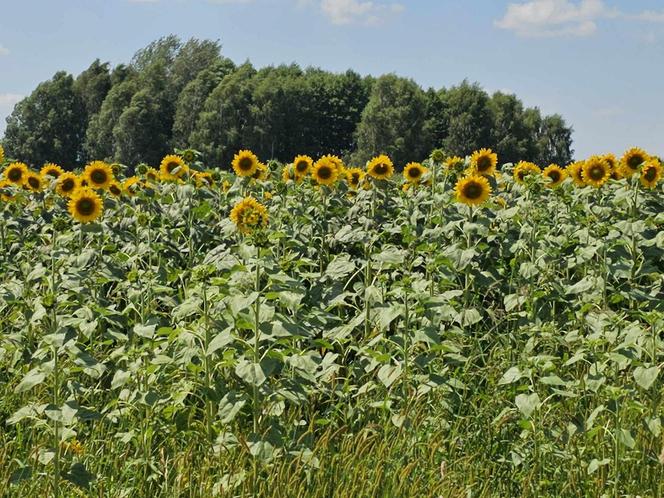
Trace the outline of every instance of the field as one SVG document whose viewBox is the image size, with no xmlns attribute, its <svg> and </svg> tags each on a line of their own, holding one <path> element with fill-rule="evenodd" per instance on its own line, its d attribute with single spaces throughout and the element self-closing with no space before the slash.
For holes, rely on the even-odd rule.
<svg viewBox="0 0 664 498">
<path fill-rule="evenodd" d="M 400 172 L 382 155 L 360 169 L 347 168 L 336 157 L 296 158 L 292 164 L 262 163 L 248 151 L 237 153 L 232 168 L 208 170 L 193 150 L 164 158 L 160 171 L 140 165 L 131 178 L 122 166 L 93 162 L 79 175 L 64 173 L 53 164 L 38 173 L 1 155 L 5 179 L 0 187 L 0 496 L 11 497 L 286 497 L 663 496 L 664 475 L 662 376 L 664 316 L 664 199 L 661 162 L 636 148 L 621 157 L 595 156 L 563 168 L 540 169 L 528 163 L 497 165 L 498 157 L 485 149 L 465 158 L 449 158 L 440 151 Z"/>
</svg>

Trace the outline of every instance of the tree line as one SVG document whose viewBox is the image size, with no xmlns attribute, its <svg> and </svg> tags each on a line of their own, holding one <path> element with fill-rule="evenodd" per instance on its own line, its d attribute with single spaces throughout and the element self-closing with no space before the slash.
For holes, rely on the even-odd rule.
<svg viewBox="0 0 664 498">
<path fill-rule="evenodd" d="M 175 148 L 193 148 L 202 152 L 208 165 L 227 168 L 236 150 L 250 148 L 262 158 L 289 161 L 297 154 L 316 156 L 333 153 L 358 166 L 379 152 L 389 154 L 398 165 L 425 158 L 433 148 L 441 148 L 449 154 L 463 156 L 481 147 L 490 147 L 499 154 L 501 163 L 528 160 L 544 165 L 551 163 L 566 164 L 572 159 L 572 130 L 560 115 L 543 116 L 538 108 L 526 108 L 516 96 L 499 92 L 490 95 L 478 85 L 465 81 L 450 88 L 424 89 L 412 80 L 391 74 L 378 77 L 363 77 L 351 70 L 338 74 L 315 68 L 303 69 L 295 64 L 257 69 L 249 62 L 237 64 L 221 54 L 220 42 L 194 39 L 183 42 L 174 35 L 157 40 L 136 53 L 131 62 L 113 67 L 97 59 L 77 77 L 60 71 L 39 86 L 18 104 L 8 119 L 3 143 L 11 155 L 38 167 L 49 160 L 70 168 L 96 158 L 131 165 L 143 162 L 154 165 Z"/>
</svg>

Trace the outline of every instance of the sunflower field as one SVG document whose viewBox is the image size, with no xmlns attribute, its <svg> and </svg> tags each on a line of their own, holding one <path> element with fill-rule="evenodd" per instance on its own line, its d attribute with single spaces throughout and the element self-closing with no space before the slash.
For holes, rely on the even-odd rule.
<svg viewBox="0 0 664 498">
<path fill-rule="evenodd" d="M 661 160 L 636 147 L 617 157 L 610 154 L 567 165 L 500 164 L 495 153 L 484 149 L 462 159 L 436 150 L 424 162 L 396 165 L 382 154 L 361 167 L 347 166 L 336 156 L 296 157 L 291 164 L 263 163 L 250 151 L 238 151 L 231 165 L 209 169 L 194 150 L 178 150 L 153 167 L 143 164 L 131 169 L 95 160 L 80 171 L 67 171 L 53 163 L 35 171 L 0 148 L 0 497 L 307 497 L 664 496 L 663 382 L 659 372 L 664 361 L 664 195 Z"/>
</svg>

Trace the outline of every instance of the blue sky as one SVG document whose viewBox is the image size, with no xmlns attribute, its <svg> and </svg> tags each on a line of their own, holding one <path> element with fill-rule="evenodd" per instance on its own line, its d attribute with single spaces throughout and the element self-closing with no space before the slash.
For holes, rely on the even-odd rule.
<svg viewBox="0 0 664 498">
<path fill-rule="evenodd" d="M 546 113 L 561 113 L 574 128 L 576 157 L 609 151 L 619 152 L 636 144 L 664 156 L 664 1 L 653 0 L 253 0 L 0 0 L 0 134 L 4 128 L 4 119 L 18 99 L 59 69 L 78 74 L 96 58 L 115 64 L 128 61 L 136 50 L 165 34 L 221 40 L 224 54 L 237 62 L 249 59 L 257 66 L 296 62 L 303 66 L 314 65 L 338 72 L 351 68 L 363 74 L 395 73 L 412 78 L 425 87 L 451 86 L 468 77 L 490 91 L 501 90 L 516 93 L 528 106 L 538 106 Z"/>
</svg>

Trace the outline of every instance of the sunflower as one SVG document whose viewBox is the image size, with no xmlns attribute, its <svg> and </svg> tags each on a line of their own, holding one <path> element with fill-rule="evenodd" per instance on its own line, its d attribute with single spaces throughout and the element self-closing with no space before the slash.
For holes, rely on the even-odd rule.
<svg viewBox="0 0 664 498">
<path fill-rule="evenodd" d="M 115 179 L 111 168 L 108 164 L 102 161 L 93 161 L 86 166 L 82 175 L 88 186 L 97 189 L 107 189 Z"/>
<path fill-rule="evenodd" d="M 80 178 L 73 173 L 69 172 L 65 172 L 57 178 L 56 183 L 56 192 L 60 195 L 64 197 L 69 197 L 79 188 L 80 184 Z"/>
<path fill-rule="evenodd" d="M 621 167 L 620 169 L 620 164 L 615 155 L 611 153 L 609 153 L 602 156 L 609 165 L 611 173 L 611 179 L 618 180 L 622 178 Z"/>
<path fill-rule="evenodd" d="M 109 184 L 108 189 L 108 191 L 115 197 L 121 197 L 123 190 L 120 184 L 115 180 L 114 180 Z"/>
<path fill-rule="evenodd" d="M 65 172 L 59 165 L 52 163 L 47 163 L 40 169 L 40 175 L 45 179 L 49 177 L 57 179 L 61 175 Z"/>
<path fill-rule="evenodd" d="M 361 183 L 364 179 L 365 173 L 359 168 L 351 168 L 346 170 L 346 179 L 348 184 L 353 190 L 357 190 Z"/>
<path fill-rule="evenodd" d="M 543 176 L 551 180 L 546 186 L 550 188 L 554 188 L 560 185 L 564 181 L 567 176 L 566 171 L 555 164 L 551 164 L 544 169 L 542 173 Z"/>
<path fill-rule="evenodd" d="M 304 155 L 298 155 L 293 162 L 293 170 L 295 177 L 300 179 L 306 176 L 310 172 L 313 167 L 313 160 L 310 156 Z"/>
<path fill-rule="evenodd" d="M 236 174 L 237 175 L 246 177 L 253 176 L 257 169 L 259 162 L 257 156 L 248 150 L 241 150 L 233 157 L 232 166 Z"/>
<path fill-rule="evenodd" d="M 644 164 L 641 170 L 640 183 L 646 188 L 651 189 L 655 188 L 662 177 L 662 166 L 660 162 L 656 160 L 650 160 Z"/>
<path fill-rule="evenodd" d="M 92 222 L 101 216 L 103 209 L 103 204 L 101 199 L 97 193 L 90 188 L 78 188 L 71 197 L 68 203 L 68 209 L 72 217 L 76 220 L 82 223 Z"/>
<path fill-rule="evenodd" d="M 611 175 L 611 173 L 609 165 L 603 156 L 593 156 L 585 161 L 582 168 L 582 172 L 585 183 L 594 187 L 598 188 L 608 181 Z"/>
<path fill-rule="evenodd" d="M 28 168 L 26 164 L 18 162 L 12 163 L 4 170 L 4 177 L 10 182 L 16 185 L 22 186 L 25 182 L 28 174 Z"/>
<path fill-rule="evenodd" d="M 541 174 L 541 170 L 538 166 L 531 162 L 524 161 L 520 161 L 514 168 L 513 173 L 514 180 L 518 183 L 524 184 L 526 176 L 533 174 L 537 175 Z"/>
<path fill-rule="evenodd" d="M 232 185 L 230 181 L 226 180 L 224 180 L 222 184 L 222 189 L 224 193 L 228 192 L 230 189 Z"/>
<path fill-rule="evenodd" d="M 142 184 L 141 180 L 136 176 L 133 176 L 126 179 L 122 184 L 122 188 L 125 193 L 130 196 L 134 196 Z"/>
<path fill-rule="evenodd" d="M 639 167 L 649 159 L 648 154 L 642 149 L 635 147 L 625 152 L 621 160 L 621 172 L 624 177 L 629 177 L 638 171 Z"/>
<path fill-rule="evenodd" d="M 496 169 L 498 159 L 497 154 L 493 153 L 491 149 L 482 149 L 472 153 L 470 162 L 473 174 L 474 173 L 487 176 L 493 176 Z"/>
<path fill-rule="evenodd" d="M 194 175 L 197 187 L 201 187 L 203 186 L 210 187 L 214 186 L 214 180 L 211 174 L 207 172 L 196 172 Z"/>
<path fill-rule="evenodd" d="M 394 167 L 392 162 L 388 156 L 384 155 L 379 155 L 370 161 L 367 166 L 367 173 L 375 179 L 382 180 L 387 180 L 393 175 L 394 171 Z"/>
<path fill-rule="evenodd" d="M 43 184 L 45 183 L 42 177 L 38 174 L 32 171 L 28 171 L 27 176 L 26 174 L 25 180 L 24 187 L 33 192 L 39 192 L 43 190 L 45 185 Z"/>
<path fill-rule="evenodd" d="M 285 164 L 283 168 L 281 177 L 283 182 L 285 183 L 295 178 L 293 172 L 293 166 L 289 164 Z"/>
<path fill-rule="evenodd" d="M 403 175 L 408 183 L 418 183 L 422 178 L 429 170 L 421 164 L 416 162 L 412 162 L 407 164 L 403 171 Z"/>
<path fill-rule="evenodd" d="M 583 168 L 584 162 L 578 161 L 570 164 L 566 167 L 567 173 L 572 179 L 575 185 L 579 187 L 587 186 L 585 180 L 583 176 Z"/>
<path fill-rule="evenodd" d="M 330 186 L 336 183 L 339 174 L 336 165 L 326 157 L 323 157 L 314 164 L 312 172 L 312 178 L 320 185 L 326 185 Z"/>
<path fill-rule="evenodd" d="M 158 182 L 160 179 L 160 172 L 154 168 L 149 167 L 146 171 L 145 174 L 146 181 L 147 180 L 151 182 Z"/>
<path fill-rule="evenodd" d="M 247 234 L 258 228 L 266 227 L 268 223 L 268 216 L 267 209 L 253 197 L 246 197 L 234 206 L 230 214 L 230 218 L 235 224 L 240 232 Z"/>
<path fill-rule="evenodd" d="M 0 182 L 0 200 L 5 201 L 3 202 L 8 202 L 14 199 L 14 193 L 12 189 L 14 184 L 12 184 L 9 180 L 3 179 Z"/>
<path fill-rule="evenodd" d="M 451 170 L 461 169 L 465 163 L 465 159 L 462 158 L 458 156 L 453 156 L 449 158 L 448 158 L 445 163 L 448 169 Z"/>
<path fill-rule="evenodd" d="M 5 154 L 4 149 L 0 144 L 0 166 L 3 162 L 4 163 L 5 158 Z"/>
<path fill-rule="evenodd" d="M 329 154 L 324 156 L 319 159 L 327 160 L 335 166 L 337 170 L 338 177 L 344 176 L 346 169 L 345 165 L 343 162 L 338 156 Z"/>
<path fill-rule="evenodd" d="M 491 193 L 491 188 L 486 177 L 482 175 L 472 175 L 460 179 L 456 184 L 455 188 L 456 200 L 468 205 L 479 205 L 485 202 L 489 197 Z"/>
<path fill-rule="evenodd" d="M 188 168 L 184 161 L 180 156 L 174 155 L 166 155 L 160 163 L 160 178 L 166 180 L 172 181 L 180 179 L 188 170 Z"/>
<path fill-rule="evenodd" d="M 263 163 L 259 161 L 256 169 L 253 175 L 252 176 L 255 180 L 264 181 L 268 180 L 270 172 L 268 166 Z"/>
</svg>

